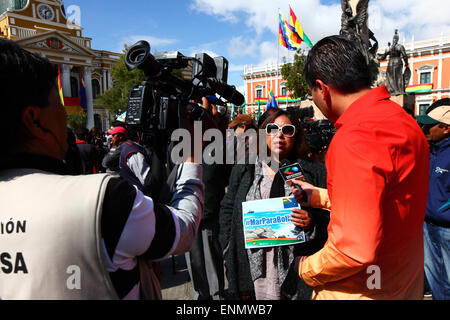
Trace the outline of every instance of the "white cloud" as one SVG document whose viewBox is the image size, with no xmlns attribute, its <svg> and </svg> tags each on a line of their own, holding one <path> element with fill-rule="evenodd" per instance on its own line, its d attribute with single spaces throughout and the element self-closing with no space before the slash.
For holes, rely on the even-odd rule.
<svg viewBox="0 0 450 320">
<path fill-rule="evenodd" d="M 369 21 L 370 27 L 375 34 L 381 46 L 387 45 L 387 42 L 392 42 L 395 28 L 399 30 L 401 43 L 405 37 L 406 42 L 410 42 L 413 36 L 416 41 L 435 38 L 439 38 L 442 32 L 446 36 L 450 35 L 450 19 L 448 15 L 450 11 L 450 1 L 434 0 L 421 1 L 421 0 L 396 1 L 388 0 L 374 0 L 370 2 L 369 13 Z"/>
<path fill-rule="evenodd" d="M 229 57 L 239 57 L 248 56 L 255 60 L 255 64 L 261 65 L 276 60 L 277 49 L 275 39 L 278 29 L 278 7 L 288 19 L 289 15 L 289 5 L 290 3 L 306 33 L 313 43 L 328 35 L 338 34 L 340 29 L 342 9 L 339 0 L 331 4 L 327 4 L 319 0 L 303 0 L 295 2 L 288 0 L 263 1 L 259 0 L 192 0 L 191 9 L 203 13 L 215 16 L 222 21 L 227 21 L 234 24 L 242 24 L 242 28 L 253 29 L 253 36 L 236 36 L 230 42 L 228 49 Z M 413 35 L 416 41 L 432 38 L 438 38 L 442 32 L 446 36 L 450 36 L 450 19 L 448 15 L 450 11 L 450 1 L 434 0 L 372 0 L 369 4 L 369 26 L 374 33 L 381 47 L 392 41 L 395 29 L 399 29 L 401 43 L 405 37 L 406 42 L 410 42 Z M 274 37 L 273 44 L 263 41 L 263 35 L 268 32 L 272 33 Z M 280 57 L 287 56 L 287 52 L 284 48 L 280 48 Z"/>
<path fill-rule="evenodd" d="M 230 63 L 229 68 L 229 72 L 242 72 L 243 68 L 244 70 L 244 65 L 237 65 Z"/>
<path fill-rule="evenodd" d="M 151 47 L 151 51 L 162 51 L 158 48 L 170 45 L 177 42 L 177 40 L 175 39 L 160 38 L 152 36 L 146 35 L 132 35 L 121 39 L 120 43 L 121 51 L 124 47 L 124 45 L 130 46 L 141 40 L 146 40 L 144 41 L 150 42 L 149 43 Z"/>
</svg>

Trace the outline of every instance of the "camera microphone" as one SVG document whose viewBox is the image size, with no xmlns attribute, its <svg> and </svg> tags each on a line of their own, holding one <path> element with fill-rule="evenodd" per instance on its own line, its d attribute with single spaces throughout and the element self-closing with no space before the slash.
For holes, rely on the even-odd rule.
<svg viewBox="0 0 450 320">
<path fill-rule="evenodd" d="M 234 86 L 231 86 L 221 81 L 214 78 L 208 78 L 207 81 L 209 86 L 221 96 L 233 104 L 239 106 L 243 104 L 244 104 L 245 100 L 244 96 L 238 91 L 236 89 Z"/>
</svg>

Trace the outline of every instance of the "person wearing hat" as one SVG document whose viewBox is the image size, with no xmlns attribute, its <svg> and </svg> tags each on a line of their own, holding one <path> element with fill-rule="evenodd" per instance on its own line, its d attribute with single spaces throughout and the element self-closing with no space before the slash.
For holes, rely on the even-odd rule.
<svg viewBox="0 0 450 320">
<path fill-rule="evenodd" d="M 424 228 L 425 268 L 425 273 L 432 292 L 433 298 L 439 300 L 446 300 L 450 299 L 450 138 L 450 98 L 437 100 L 427 111 L 427 115 L 417 117 L 417 121 L 422 124 L 426 135 L 430 145 L 430 174 L 429 191 Z"/>
<path fill-rule="evenodd" d="M 126 140 L 126 129 L 120 126 L 116 126 L 111 130 L 106 133 L 112 136 L 112 146 L 108 154 L 106 154 L 102 161 L 102 166 L 107 169 L 107 173 L 115 174 L 119 174 L 119 165 L 120 155 L 123 145 Z"/>
</svg>

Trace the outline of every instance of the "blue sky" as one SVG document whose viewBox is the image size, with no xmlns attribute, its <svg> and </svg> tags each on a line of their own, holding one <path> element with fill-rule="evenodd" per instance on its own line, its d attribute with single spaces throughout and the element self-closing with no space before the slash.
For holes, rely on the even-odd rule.
<svg viewBox="0 0 450 320">
<path fill-rule="evenodd" d="M 292 57 L 293 54 L 282 48 L 277 46 L 278 18 L 278 7 L 288 19 L 290 3 L 309 38 L 315 43 L 325 36 L 339 33 L 341 11 L 340 0 L 211 0 L 168 0 L 164 1 L 146 0 L 65 0 L 66 11 L 72 4 L 81 8 L 81 24 L 84 36 L 93 38 L 92 48 L 118 52 L 122 50 L 124 43 L 131 44 L 141 39 L 149 40 L 153 51 L 177 50 L 189 57 L 200 52 L 205 52 L 213 56 L 224 56 L 230 61 L 229 82 L 242 90 L 243 82 L 241 76 L 245 65 L 258 66 L 276 62 L 278 57 Z M 413 36 L 416 41 L 431 38 L 438 38 L 442 32 L 446 36 L 450 36 L 450 0 L 371 0 L 369 10 L 369 25 L 379 41 L 381 47 L 391 41 L 395 28 L 399 29 L 401 41 L 411 41 Z"/>
</svg>

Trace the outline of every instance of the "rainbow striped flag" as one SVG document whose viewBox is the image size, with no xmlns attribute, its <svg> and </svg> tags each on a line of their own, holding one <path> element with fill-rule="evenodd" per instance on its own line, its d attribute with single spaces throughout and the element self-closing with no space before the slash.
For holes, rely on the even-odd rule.
<svg viewBox="0 0 450 320">
<path fill-rule="evenodd" d="M 288 28 L 286 20 L 285 20 L 281 11 L 279 11 L 279 43 L 285 47 L 289 50 L 298 50 L 291 43 L 288 36 L 287 31 Z"/>
<path fill-rule="evenodd" d="M 286 37 L 288 42 L 291 47 L 296 49 L 300 48 L 302 41 L 302 40 L 297 34 L 294 26 L 290 25 L 284 17 L 284 16 L 280 10 L 280 18 L 283 23 L 284 28 Z"/>
<path fill-rule="evenodd" d="M 293 26 L 298 37 L 301 38 L 310 48 L 314 47 L 312 43 L 305 33 L 294 12 L 290 6 L 290 25 Z"/>
<path fill-rule="evenodd" d="M 62 106 L 65 106 L 63 91 L 62 87 L 61 74 L 60 65 L 58 65 L 58 92 Z"/>
<path fill-rule="evenodd" d="M 270 92 L 267 104 L 267 110 L 272 109 L 270 108 L 277 109 L 278 109 L 278 105 L 276 100 L 274 96 L 273 90 L 271 89 L 270 88 Z"/>
<path fill-rule="evenodd" d="M 433 85 L 432 83 L 427 83 L 425 84 L 411 85 L 406 88 L 406 93 L 428 93 L 432 91 Z"/>
</svg>

